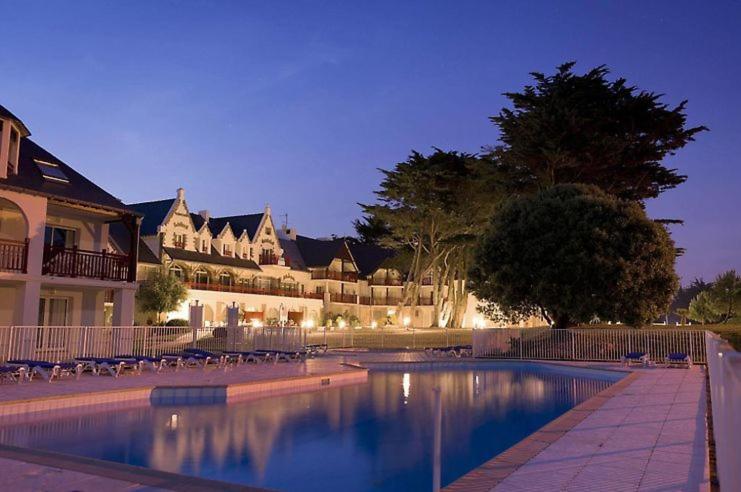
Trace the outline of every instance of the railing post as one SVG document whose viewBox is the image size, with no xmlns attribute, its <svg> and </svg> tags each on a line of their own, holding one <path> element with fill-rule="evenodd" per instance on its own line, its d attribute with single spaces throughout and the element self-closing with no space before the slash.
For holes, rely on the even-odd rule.
<svg viewBox="0 0 741 492">
<path fill-rule="evenodd" d="M 569 332 L 571 336 L 571 358 L 572 360 L 576 360 L 575 336 L 576 335 L 574 330 L 569 330 Z"/>
</svg>

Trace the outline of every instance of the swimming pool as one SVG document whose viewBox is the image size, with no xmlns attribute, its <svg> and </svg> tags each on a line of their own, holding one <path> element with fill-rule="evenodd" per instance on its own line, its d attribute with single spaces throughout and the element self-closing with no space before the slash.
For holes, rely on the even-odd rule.
<svg viewBox="0 0 741 492">
<path fill-rule="evenodd" d="M 61 452 L 236 483 L 283 490 L 322 491 L 330 490 L 359 491 L 379 490 L 390 491 L 428 490 L 432 487 L 433 388 L 440 387 L 442 403 L 442 485 L 445 486 L 622 377 L 621 373 L 572 368 L 548 364 L 509 362 L 451 364 L 438 369 L 409 365 L 403 372 L 395 369 L 372 370 L 366 383 L 232 404 L 172 405 L 163 400 L 148 407 L 75 416 L 26 424 L 0 427 L 0 443 Z"/>
</svg>

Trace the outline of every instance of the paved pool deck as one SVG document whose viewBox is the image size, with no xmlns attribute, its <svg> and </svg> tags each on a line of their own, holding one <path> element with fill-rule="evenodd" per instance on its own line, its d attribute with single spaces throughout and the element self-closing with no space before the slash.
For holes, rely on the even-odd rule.
<svg viewBox="0 0 741 492">
<path fill-rule="evenodd" d="M 636 368 L 624 379 L 550 423 L 513 447 L 446 487 L 449 492 L 466 491 L 638 491 L 709 490 L 705 412 L 705 369 L 697 366 L 691 369 Z M 190 369 L 153 375 L 124 376 L 116 380 L 106 377 L 83 376 L 80 380 L 0 386 L 0 412 L 21 402 L 62 401 L 93 394 L 110 396 L 112 390 L 124 394 L 157 386 L 264 385 L 268 389 L 270 381 L 292 381 L 291 385 L 302 379 L 357 370 L 342 363 L 447 361 L 452 359 L 437 359 L 420 352 L 374 352 L 348 351 L 301 363 L 237 367 L 228 369 Z M 138 472 L 112 465 L 107 472 L 71 456 L 66 464 L 39 454 L 34 457 L 14 455 L 14 450 L 0 446 L 0 471 L 3 477 L 3 486 L 16 491 L 35 490 L 123 491 L 184 490 L 254 490 L 247 487 L 193 482 L 190 478 L 181 480 L 145 470 Z M 618 370 L 618 364 L 568 364 Z"/>
</svg>

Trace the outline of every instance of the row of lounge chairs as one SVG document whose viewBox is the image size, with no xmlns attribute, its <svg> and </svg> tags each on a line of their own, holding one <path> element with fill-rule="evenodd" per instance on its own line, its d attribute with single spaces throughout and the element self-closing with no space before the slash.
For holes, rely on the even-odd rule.
<svg viewBox="0 0 741 492">
<path fill-rule="evenodd" d="M 187 348 L 177 353 L 166 353 L 156 357 L 128 355 L 121 355 L 113 357 L 78 357 L 68 361 L 55 362 L 26 359 L 13 359 L 0 366 L 0 381 L 21 382 L 33 380 L 37 376 L 48 382 L 65 377 L 73 377 L 78 380 L 82 374 L 88 372 L 96 376 L 109 375 L 115 378 L 127 372 L 138 374 L 148 371 L 159 373 L 168 367 L 177 370 L 188 367 L 205 368 L 210 365 L 221 367 L 251 363 L 270 363 L 304 361 L 309 357 L 313 357 L 323 350 L 320 344 L 293 351 L 277 350 L 232 351 L 217 352 L 194 348 Z"/>
<path fill-rule="evenodd" d="M 688 354 L 680 352 L 674 352 L 666 355 L 664 359 L 664 364 L 668 367 L 692 367 L 693 363 L 692 359 Z M 621 364 L 625 366 L 629 366 L 633 364 L 639 364 L 645 366 L 649 366 L 653 364 L 648 353 L 644 352 L 630 352 L 621 358 Z"/>
<path fill-rule="evenodd" d="M 451 345 L 453 346 L 439 347 L 425 347 L 425 353 L 435 356 L 446 356 L 459 358 L 464 357 L 472 357 L 473 353 L 472 345 Z"/>
</svg>

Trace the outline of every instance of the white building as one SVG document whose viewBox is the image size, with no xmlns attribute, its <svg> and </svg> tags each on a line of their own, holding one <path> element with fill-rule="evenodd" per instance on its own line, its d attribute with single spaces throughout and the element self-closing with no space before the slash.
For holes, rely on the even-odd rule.
<svg viewBox="0 0 741 492">
<path fill-rule="evenodd" d="M 133 321 L 139 216 L 120 202 L 30 139 L 30 132 L 23 122 L 0 105 L 0 326 L 19 325 L 102 325 L 106 322 L 119 326 L 131 325 Z M 124 232 L 117 242 L 109 239 L 110 224 L 118 224 Z M 104 319 L 105 306 L 112 304 L 111 319 Z M 36 340 L 37 346 L 47 341 Z"/>
</svg>

